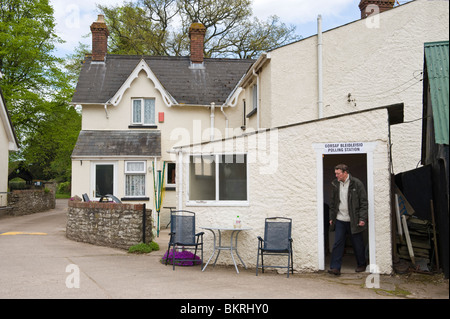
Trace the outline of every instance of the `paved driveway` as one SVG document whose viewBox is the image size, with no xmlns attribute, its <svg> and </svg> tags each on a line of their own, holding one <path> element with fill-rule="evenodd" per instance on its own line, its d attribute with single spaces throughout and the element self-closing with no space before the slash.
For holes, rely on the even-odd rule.
<svg viewBox="0 0 450 319">
<path fill-rule="evenodd" d="M 345 273 L 340 277 L 334 277 L 325 273 L 303 274 L 295 274 L 288 279 L 283 275 L 268 273 L 256 277 L 253 269 L 241 269 L 237 275 L 233 267 L 216 266 L 207 268 L 206 272 L 201 272 L 199 267 L 179 267 L 175 271 L 159 262 L 167 243 L 167 231 L 163 231 L 157 240 L 162 250 L 144 255 L 133 255 L 121 250 L 70 241 L 65 236 L 67 200 L 58 200 L 56 209 L 41 213 L 18 217 L 4 217 L 0 219 L 0 298 L 119 298 L 176 299 L 242 299 L 270 299 L 298 299 L 339 298 L 350 299 L 417 298 L 449 298 L 448 281 L 440 277 L 414 274 L 410 276 L 381 276 L 379 289 L 365 288 L 364 284 L 368 274 Z M 79 277 L 75 276 L 79 270 Z"/>
</svg>

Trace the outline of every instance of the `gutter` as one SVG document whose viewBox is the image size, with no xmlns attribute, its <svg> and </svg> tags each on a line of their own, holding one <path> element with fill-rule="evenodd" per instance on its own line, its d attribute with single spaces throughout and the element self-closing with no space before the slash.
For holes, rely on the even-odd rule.
<svg viewBox="0 0 450 319">
<path fill-rule="evenodd" d="M 105 102 L 104 107 L 106 115 L 106 118 L 109 119 L 108 106 L 107 102 L 106 104 Z"/>
<path fill-rule="evenodd" d="M 229 138 L 228 137 L 229 121 L 227 116 L 223 109 L 225 105 L 222 105 L 220 108 L 221 111 L 225 118 L 225 138 Z"/>
<path fill-rule="evenodd" d="M 242 87 L 249 83 L 253 77 L 254 73 L 255 71 L 255 73 L 259 72 L 262 68 L 271 58 L 269 53 L 264 52 L 252 66 L 251 68 L 246 74 L 243 78 L 238 85 L 238 86 Z"/>
<path fill-rule="evenodd" d="M 256 103 L 257 121 L 257 130 L 261 129 L 260 128 L 260 91 L 261 93 L 260 84 L 260 76 L 258 72 L 257 74 L 254 68 L 253 71 L 253 76 L 255 76 L 257 80 L 257 99 Z"/>
<path fill-rule="evenodd" d="M 211 104 L 211 113 L 210 117 L 211 121 L 210 132 L 210 141 L 213 141 L 214 139 L 215 133 L 214 135 L 215 125 L 215 113 L 214 115 L 215 109 L 215 104 L 213 101 Z"/>
</svg>

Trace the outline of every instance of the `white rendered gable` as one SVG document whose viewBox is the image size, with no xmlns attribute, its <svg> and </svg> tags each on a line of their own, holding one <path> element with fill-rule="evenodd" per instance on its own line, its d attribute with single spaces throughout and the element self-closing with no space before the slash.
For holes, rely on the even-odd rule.
<svg viewBox="0 0 450 319">
<path fill-rule="evenodd" d="M 18 151 L 18 145 L 17 145 L 13 129 L 9 120 L 7 113 L 6 107 L 3 103 L 3 99 L 0 95 L 0 121 L 2 124 L 0 127 L 3 126 L 6 136 L 8 140 L 8 150 L 11 151 Z"/>
<path fill-rule="evenodd" d="M 108 104 L 116 106 L 120 103 L 125 92 L 130 88 L 132 83 L 139 75 L 140 71 L 145 71 L 147 75 L 147 78 L 151 80 L 154 84 L 156 89 L 159 91 L 166 106 L 170 107 L 173 105 L 178 104 L 176 100 L 166 91 L 156 76 L 152 71 L 146 62 L 142 59 L 121 87 L 116 93 L 108 102 Z"/>
</svg>

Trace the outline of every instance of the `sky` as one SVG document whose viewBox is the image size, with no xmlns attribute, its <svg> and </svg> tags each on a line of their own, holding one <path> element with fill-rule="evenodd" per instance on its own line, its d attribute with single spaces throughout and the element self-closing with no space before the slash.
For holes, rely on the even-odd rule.
<svg viewBox="0 0 450 319">
<path fill-rule="evenodd" d="M 283 23 L 296 26 L 296 34 L 300 35 L 304 38 L 308 37 L 317 33 L 317 18 L 319 14 L 322 16 L 323 30 L 325 31 L 344 24 L 360 19 L 359 0 L 253 0 L 253 15 L 265 21 L 271 15 L 278 15 Z M 68 54 L 73 53 L 75 47 L 77 47 L 79 42 L 90 44 L 91 40 L 90 36 L 86 37 L 90 31 L 90 25 L 97 19 L 97 15 L 100 13 L 96 5 L 98 4 L 110 6 L 122 5 L 125 0 L 50 0 L 50 4 L 53 5 L 56 22 L 56 34 L 66 42 L 63 44 L 57 44 L 55 55 L 59 57 L 64 57 Z M 409 1 L 400 1 L 401 4 Z"/>
</svg>

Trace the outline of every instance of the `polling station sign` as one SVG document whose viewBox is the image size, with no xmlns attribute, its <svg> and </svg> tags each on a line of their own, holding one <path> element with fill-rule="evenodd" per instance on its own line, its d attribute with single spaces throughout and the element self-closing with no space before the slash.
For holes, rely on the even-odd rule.
<svg viewBox="0 0 450 319">
<path fill-rule="evenodd" d="M 339 154 L 354 153 L 352 154 L 359 153 L 366 153 L 367 151 L 367 147 L 366 143 L 362 142 L 346 142 L 342 143 L 327 143 L 323 144 L 324 152 L 324 154 Z"/>
</svg>

